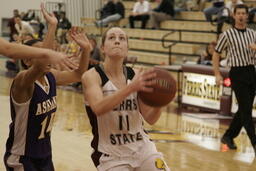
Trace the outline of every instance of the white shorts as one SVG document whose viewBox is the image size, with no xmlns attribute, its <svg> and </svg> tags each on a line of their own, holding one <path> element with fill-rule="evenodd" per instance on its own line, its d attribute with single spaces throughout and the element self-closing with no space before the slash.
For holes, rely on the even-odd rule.
<svg viewBox="0 0 256 171">
<path fill-rule="evenodd" d="M 144 148 L 133 155 L 128 157 L 124 157 L 108 156 L 102 155 L 100 158 L 100 163 L 97 167 L 98 171 L 161 171 L 170 171 L 169 167 L 168 167 L 163 158 L 163 157 L 162 153 L 157 152 L 156 149 L 152 149 Z"/>
</svg>

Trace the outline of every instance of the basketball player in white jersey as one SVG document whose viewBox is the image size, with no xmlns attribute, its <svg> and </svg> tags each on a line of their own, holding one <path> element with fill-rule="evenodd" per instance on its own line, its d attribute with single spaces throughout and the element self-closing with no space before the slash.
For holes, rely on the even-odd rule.
<svg viewBox="0 0 256 171">
<path fill-rule="evenodd" d="M 56 86 L 80 81 L 83 73 L 88 68 L 91 45 L 84 33 L 79 33 L 75 28 L 71 32 L 71 36 L 81 48 L 81 57 L 79 66 L 76 70 L 70 71 L 59 71 L 51 68 L 51 66 L 45 61 L 38 59 L 30 59 L 24 60 L 24 64 L 29 68 L 17 74 L 12 84 L 10 92 L 11 116 L 12 122 L 10 125 L 10 130 L 8 139 L 6 145 L 6 152 L 4 158 L 5 165 L 7 171 L 54 171 L 52 159 L 51 136 L 50 137 L 54 118 L 54 114 L 57 108 L 56 97 Z M 48 31 L 43 42 L 36 40 L 27 41 L 26 44 L 38 47 L 53 47 L 55 31 L 57 26 L 57 19 L 53 16 L 44 13 L 48 24 Z"/>
<path fill-rule="evenodd" d="M 139 72 L 135 75 L 133 69 L 123 65 L 123 61 L 127 57 L 128 51 L 128 38 L 125 32 L 117 26 L 106 31 L 102 38 L 102 51 L 105 56 L 105 60 L 102 65 L 96 66 L 83 74 L 82 80 L 87 113 L 92 127 L 93 139 L 91 144 L 94 150 L 91 156 L 94 163 L 99 171 L 149 171 L 170 170 L 164 161 L 162 154 L 158 152 L 155 145 L 144 131 L 143 124 L 144 120 L 150 124 L 153 124 L 160 118 L 161 108 L 155 108 L 145 105 L 137 96 L 137 91 L 153 91 L 148 86 L 156 84 L 154 80 L 156 73 L 152 70 L 143 72 Z"/>
</svg>

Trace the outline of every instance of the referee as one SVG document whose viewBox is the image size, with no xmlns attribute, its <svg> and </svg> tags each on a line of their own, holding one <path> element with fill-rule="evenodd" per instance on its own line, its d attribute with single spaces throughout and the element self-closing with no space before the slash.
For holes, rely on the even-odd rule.
<svg viewBox="0 0 256 171">
<path fill-rule="evenodd" d="M 250 140 L 255 152 L 256 157 L 256 140 L 255 129 L 254 124 L 252 118 L 252 111 L 254 96 L 255 98 L 256 82 L 255 64 L 256 56 L 255 46 L 256 38 L 256 32 L 253 30 L 246 27 L 248 16 L 248 7 L 243 4 L 235 5 L 233 17 L 235 21 L 234 27 L 229 29 L 223 33 L 218 41 L 213 57 L 213 65 L 214 73 L 216 77 L 216 81 L 217 85 L 222 84 L 222 77 L 220 73 L 219 66 L 219 61 L 220 55 L 223 50 L 227 50 L 227 63 L 230 68 L 229 76 L 231 80 L 231 84 L 237 100 L 238 102 L 238 110 L 235 115 L 228 129 L 223 136 L 221 140 L 222 143 L 227 145 L 231 149 L 237 149 L 236 145 L 233 140 L 236 136 L 237 137 L 242 127 L 244 127 Z"/>
</svg>

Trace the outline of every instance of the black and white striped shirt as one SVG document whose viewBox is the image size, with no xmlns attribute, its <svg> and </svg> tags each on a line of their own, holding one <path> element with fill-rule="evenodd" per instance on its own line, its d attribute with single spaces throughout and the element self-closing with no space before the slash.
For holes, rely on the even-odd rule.
<svg viewBox="0 0 256 171">
<path fill-rule="evenodd" d="M 224 50 L 226 49 L 227 51 L 227 65 L 231 67 L 238 67 L 242 66 L 255 65 L 256 57 L 256 51 L 253 50 L 249 48 L 250 43 L 251 44 L 256 43 L 256 33 L 254 30 L 247 28 L 243 30 L 240 30 L 235 28 L 231 28 L 229 29 L 223 33 L 218 41 L 217 45 L 215 48 L 216 52 L 220 53 Z"/>
</svg>

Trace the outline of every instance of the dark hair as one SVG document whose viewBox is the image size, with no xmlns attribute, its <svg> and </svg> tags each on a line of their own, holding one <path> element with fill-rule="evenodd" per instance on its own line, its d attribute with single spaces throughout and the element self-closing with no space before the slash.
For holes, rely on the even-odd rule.
<svg viewBox="0 0 256 171">
<path fill-rule="evenodd" d="M 24 45 L 31 46 L 33 46 L 35 43 L 40 42 L 42 41 L 39 39 L 31 39 L 33 40 L 29 40 L 24 43 Z M 28 69 L 29 67 L 25 64 L 23 60 L 21 60 L 21 65 L 24 69 Z"/>
<path fill-rule="evenodd" d="M 28 69 L 29 67 L 25 64 L 23 58 L 21 61 L 21 65 L 23 69 Z"/>
<path fill-rule="evenodd" d="M 243 4 L 239 4 L 235 6 L 234 11 L 234 15 L 236 13 L 237 9 L 245 9 L 247 14 L 248 14 L 249 10 L 247 5 Z"/>
<path fill-rule="evenodd" d="M 24 45 L 33 46 L 35 43 L 40 42 L 42 41 L 39 39 L 31 39 L 33 40 L 29 40 L 24 43 Z"/>
</svg>

